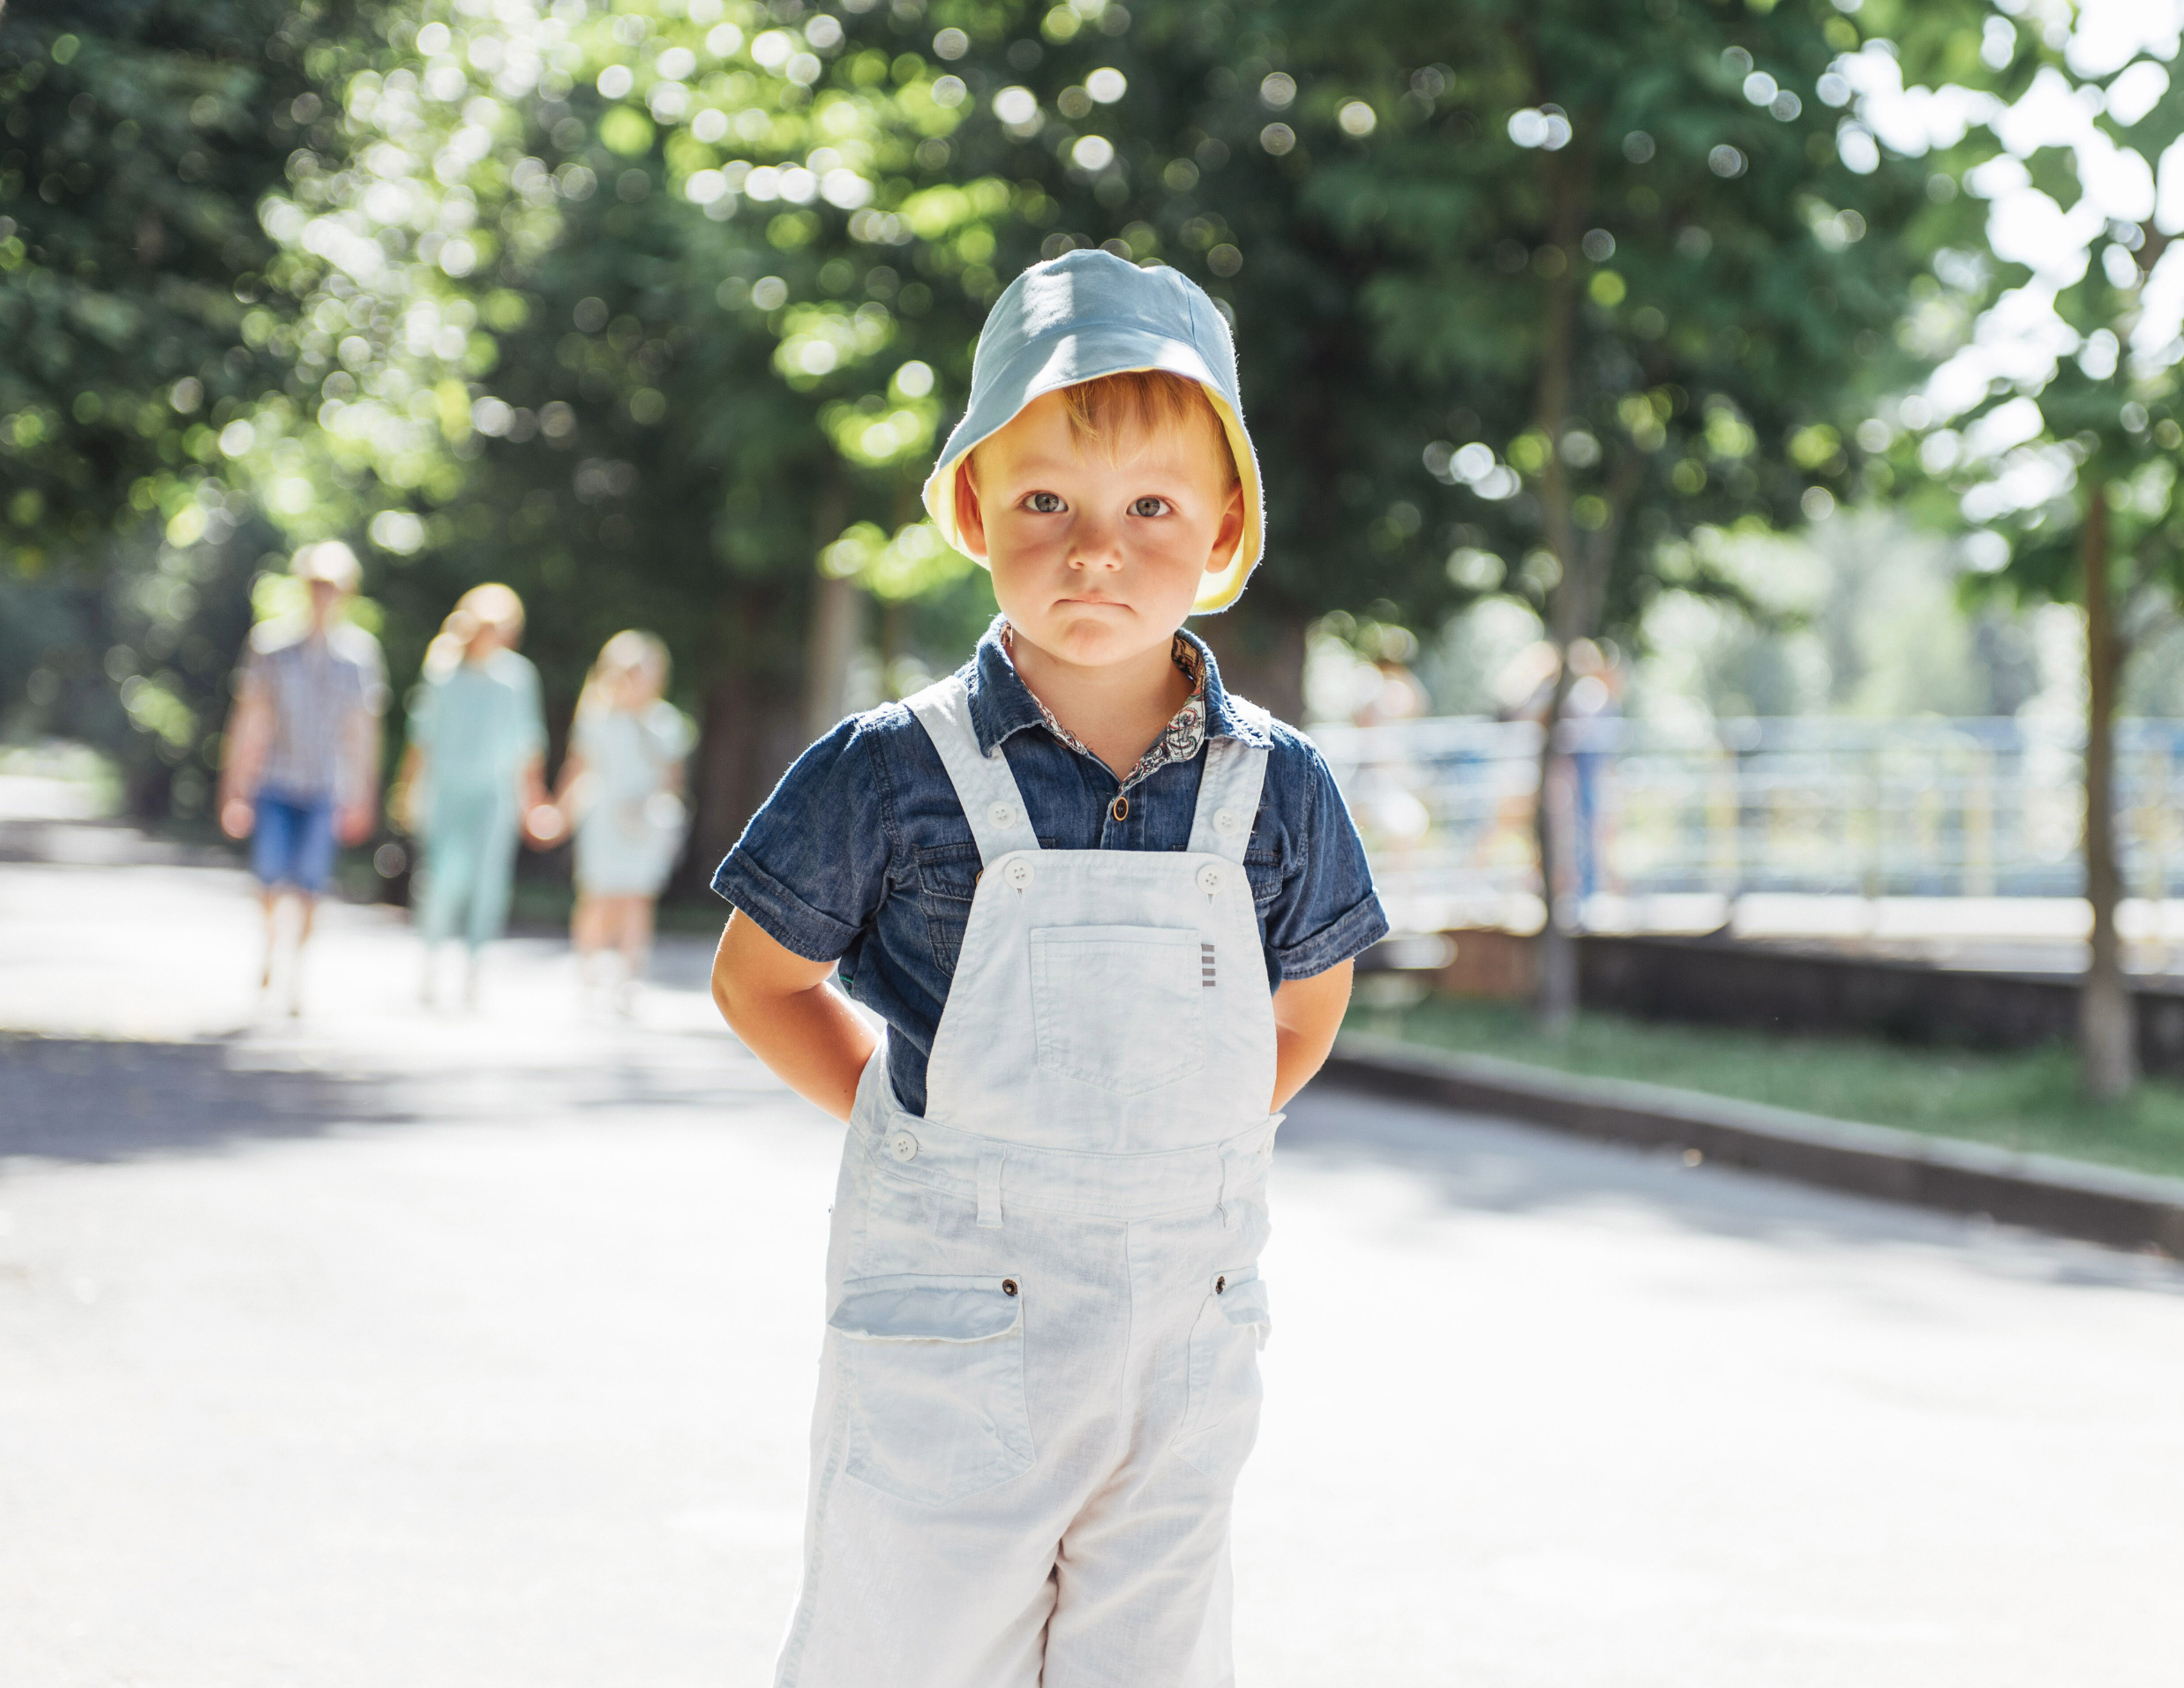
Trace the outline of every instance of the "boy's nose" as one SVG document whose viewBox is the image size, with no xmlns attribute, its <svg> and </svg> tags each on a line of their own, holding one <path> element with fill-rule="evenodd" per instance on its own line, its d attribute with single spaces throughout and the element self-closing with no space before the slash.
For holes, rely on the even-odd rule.
<svg viewBox="0 0 2184 1688">
<path fill-rule="evenodd" d="M 1101 521 L 1078 523 L 1072 536 L 1069 560 L 1072 566 L 1111 569 L 1119 568 L 1122 560 L 1120 531 L 1117 524 Z"/>
</svg>

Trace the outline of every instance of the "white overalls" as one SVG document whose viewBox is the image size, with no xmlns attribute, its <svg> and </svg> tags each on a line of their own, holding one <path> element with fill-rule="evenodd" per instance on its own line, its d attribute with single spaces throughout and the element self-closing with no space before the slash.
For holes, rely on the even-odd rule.
<svg viewBox="0 0 2184 1688">
<path fill-rule="evenodd" d="M 962 680 L 951 677 L 909 701 L 944 762 L 983 859 L 981 874 L 931 1058 L 923 1118 L 896 1106 L 883 1047 L 864 1069 L 833 1214 L 828 1274 L 829 1317 L 815 1420 L 802 1588 L 777 1672 L 780 1688 L 1205 1688 L 1232 1683 L 1227 1537 L 1233 1487 L 1257 1432 L 1259 1351 L 1270 1325 L 1256 1264 L 1264 1243 L 1276 1038 L 1260 934 L 1243 864 L 1267 753 L 1227 738 L 1209 740 L 1190 846 L 1183 852 L 1041 850 L 1002 753 L 979 754 Z"/>
</svg>

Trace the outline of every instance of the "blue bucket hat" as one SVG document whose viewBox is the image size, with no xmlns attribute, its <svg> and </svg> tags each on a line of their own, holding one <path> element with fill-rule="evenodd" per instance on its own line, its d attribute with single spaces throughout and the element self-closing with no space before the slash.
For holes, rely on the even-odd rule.
<svg viewBox="0 0 2184 1688">
<path fill-rule="evenodd" d="M 1227 567 L 1205 576 L 1192 612 L 1207 613 L 1225 609 L 1239 596 L 1263 549 L 1264 501 L 1257 460 L 1241 414 L 1234 345 L 1225 320 L 1204 290 L 1172 267 L 1143 268 L 1100 250 L 1079 250 L 1026 269 L 1003 291 L 987 318 L 974 356 L 972 392 L 965 414 L 951 432 L 922 491 L 925 506 L 943 536 L 959 550 L 965 549 L 956 510 L 957 469 L 969 452 L 1005 426 L 1032 400 L 1061 388 L 1127 371 L 1166 371 L 1201 384 L 1220 420 L 1242 483 L 1246 521 Z"/>
</svg>

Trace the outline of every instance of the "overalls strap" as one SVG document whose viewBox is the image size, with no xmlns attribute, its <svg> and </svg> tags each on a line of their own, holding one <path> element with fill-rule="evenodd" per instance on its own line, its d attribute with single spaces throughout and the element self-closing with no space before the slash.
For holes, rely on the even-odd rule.
<svg viewBox="0 0 2184 1688">
<path fill-rule="evenodd" d="M 1188 847 L 1190 852 L 1214 855 L 1242 865 L 1260 801 L 1268 753 L 1265 747 L 1251 746 L 1231 737 L 1208 740 L 1197 803 Z"/>
<path fill-rule="evenodd" d="M 933 741 L 972 829 L 984 867 L 1011 852 L 1040 848 L 1021 795 L 1000 745 L 989 754 L 981 753 L 970 716 L 967 687 L 959 675 L 950 675 L 904 701 Z"/>
</svg>

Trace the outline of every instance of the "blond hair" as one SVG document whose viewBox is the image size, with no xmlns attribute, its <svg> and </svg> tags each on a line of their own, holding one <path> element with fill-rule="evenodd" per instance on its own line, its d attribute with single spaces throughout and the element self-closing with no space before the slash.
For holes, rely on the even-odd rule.
<svg viewBox="0 0 2184 1688">
<path fill-rule="evenodd" d="M 521 599 L 512 589 L 501 583 L 485 583 L 469 589 L 457 601 L 425 653 L 424 671 L 429 679 L 441 679 L 453 672 L 470 651 L 482 634 L 497 630 L 504 645 L 512 648 L 521 641 L 526 618 Z"/>
<path fill-rule="evenodd" d="M 290 573 L 304 582 L 326 582 L 344 594 L 356 592 L 361 581 L 361 566 L 350 547 L 337 538 L 305 544 L 292 555 Z"/>
<path fill-rule="evenodd" d="M 1219 444 L 1227 488 L 1239 485 L 1241 479 L 1224 424 L 1202 383 L 1162 369 L 1117 372 L 1058 389 L 1073 435 L 1111 460 L 1121 442 L 1172 432 L 1186 433 L 1197 424 L 1209 427 Z M 965 455 L 966 469 L 975 462 L 977 446 Z"/>
<path fill-rule="evenodd" d="M 623 675 L 648 668 L 657 679 L 657 689 L 664 693 L 670 671 L 670 656 L 664 642 L 656 635 L 638 629 L 627 629 L 608 639 L 589 671 L 576 707 L 576 716 L 581 719 L 605 711 L 610 706 L 609 693 L 613 682 Z"/>
</svg>

